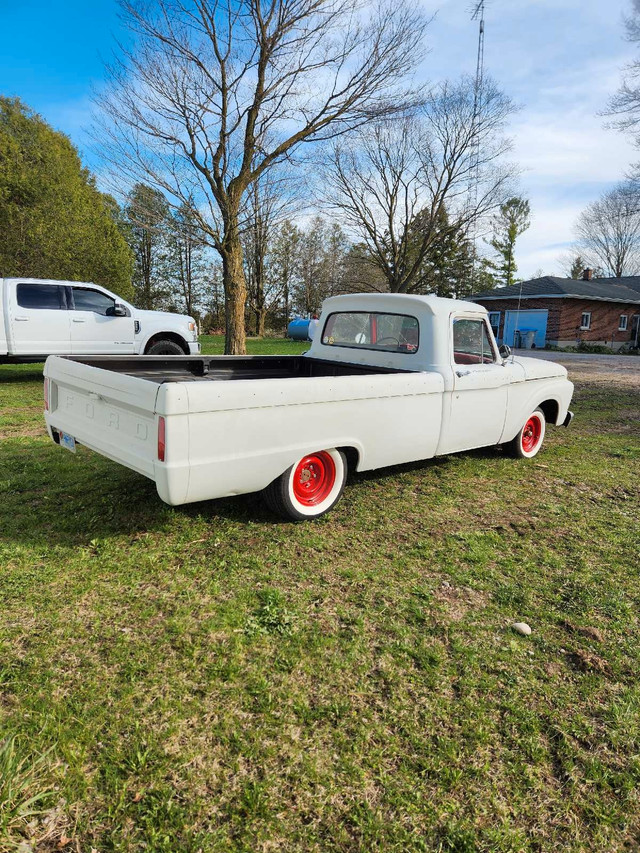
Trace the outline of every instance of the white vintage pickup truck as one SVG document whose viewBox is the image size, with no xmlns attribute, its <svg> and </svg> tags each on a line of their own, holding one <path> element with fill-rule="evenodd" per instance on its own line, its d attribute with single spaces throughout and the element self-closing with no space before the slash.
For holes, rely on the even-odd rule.
<svg viewBox="0 0 640 853">
<path fill-rule="evenodd" d="M 531 458 L 539 452 L 547 424 L 568 425 L 573 387 L 563 366 L 539 359 L 512 357 L 506 347 L 498 351 L 485 310 L 481 305 L 431 296 L 354 294 L 327 299 L 311 349 L 301 356 L 49 357 L 45 367 L 45 417 L 51 439 L 73 451 L 78 442 L 154 480 L 161 499 L 172 505 L 261 491 L 272 510 L 294 520 L 317 518 L 335 505 L 342 494 L 349 468 L 364 471 L 490 445 L 505 444 L 516 457 Z"/>
</svg>

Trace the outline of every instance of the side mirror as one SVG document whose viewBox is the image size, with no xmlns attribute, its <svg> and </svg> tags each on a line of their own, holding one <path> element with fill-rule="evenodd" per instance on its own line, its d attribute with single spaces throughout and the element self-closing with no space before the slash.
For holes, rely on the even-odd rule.
<svg viewBox="0 0 640 853">
<path fill-rule="evenodd" d="M 127 310 L 125 306 L 121 304 L 116 303 L 113 307 L 108 308 L 106 312 L 106 316 L 115 317 L 127 317 Z"/>
<path fill-rule="evenodd" d="M 511 349 L 508 345 L 504 344 L 499 347 L 499 353 L 503 360 L 508 359 L 511 354 Z"/>
</svg>

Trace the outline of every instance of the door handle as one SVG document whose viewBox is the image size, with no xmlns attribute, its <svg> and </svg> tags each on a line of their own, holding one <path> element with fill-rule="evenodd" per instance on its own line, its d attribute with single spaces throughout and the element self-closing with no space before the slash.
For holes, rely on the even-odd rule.
<svg viewBox="0 0 640 853">
<path fill-rule="evenodd" d="M 467 370 L 456 370 L 456 376 L 460 378 L 465 376 L 470 375 L 471 371 Z"/>
<path fill-rule="evenodd" d="M 84 323 L 87 321 L 84 319 L 80 319 L 72 318 L 72 322 L 77 323 Z"/>
<path fill-rule="evenodd" d="M 26 322 L 30 319 L 28 317 L 18 316 L 17 316 L 13 319 L 17 322 Z"/>
</svg>

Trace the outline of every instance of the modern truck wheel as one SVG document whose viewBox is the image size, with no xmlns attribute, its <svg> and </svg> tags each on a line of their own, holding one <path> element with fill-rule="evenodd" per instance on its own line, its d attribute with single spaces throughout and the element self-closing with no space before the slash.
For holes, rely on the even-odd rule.
<svg viewBox="0 0 640 853">
<path fill-rule="evenodd" d="M 153 342 L 151 346 L 147 349 L 145 354 L 150 355 L 185 355 L 185 350 L 176 341 L 164 338 Z"/>
</svg>

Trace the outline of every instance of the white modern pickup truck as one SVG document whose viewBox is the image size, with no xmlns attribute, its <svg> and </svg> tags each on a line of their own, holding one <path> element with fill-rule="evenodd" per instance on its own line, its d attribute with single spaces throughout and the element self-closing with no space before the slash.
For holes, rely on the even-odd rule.
<svg viewBox="0 0 640 853">
<path fill-rule="evenodd" d="M 0 279 L 0 363 L 42 361 L 49 355 L 137 354 L 168 355 L 199 354 L 196 321 L 192 317 L 164 312 L 140 310 L 99 285 L 89 283 L 19 278 Z"/>
<path fill-rule="evenodd" d="M 512 357 L 506 347 L 498 351 L 485 310 L 481 305 L 429 296 L 355 294 L 327 299 L 310 351 L 300 356 L 98 357 L 49 357 L 45 366 L 45 416 L 51 439 L 70 450 L 82 444 L 154 480 L 161 499 L 172 505 L 261 491 L 273 511 L 296 520 L 318 517 L 333 507 L 342 495 L 348 468 L 363 471 L 489 445 L 504 444 L 518 457 L 533 458 L 542 446 L 546 424 L 568 425 L 573 387 L 563 366 L 539 359 Z"/>
</svg>

